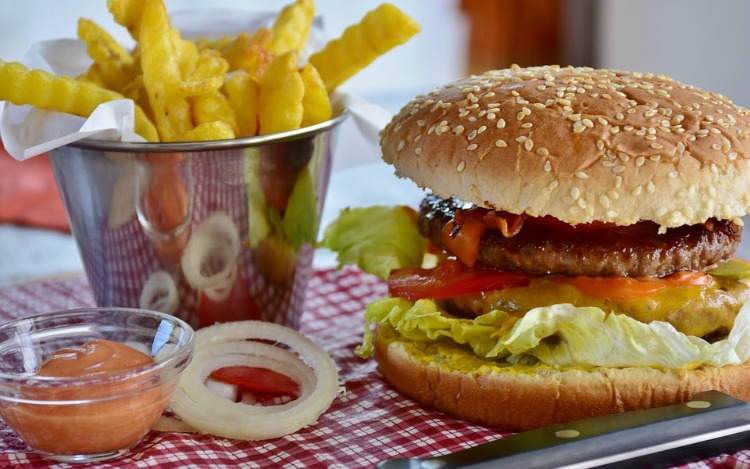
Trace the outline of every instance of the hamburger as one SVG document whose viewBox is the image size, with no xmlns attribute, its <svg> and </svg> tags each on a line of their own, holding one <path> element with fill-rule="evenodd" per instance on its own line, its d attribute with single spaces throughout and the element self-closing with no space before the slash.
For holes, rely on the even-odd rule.
<svg viewBox="0 0 750 469">
<path fill-rule="evenodd" d="M 750 265 L 734 257 L 750 202 L 750 112 L 722 96 L 654 74 L 569 67 L 547 66 L 490 71 L 439 87 L 407 103 L 380 134 L 383 157 L 397 172 L 428 191 L 417 212 L 404 207 L 350 208 L 326 228 L 322 244 L 338 252 L 340 264 L 355 264 L 388 280 L 389 296 L 368 305 L 361 355 L 374 354 L 383 377 L 405 395 L 460 419 L 516 432 L 582 418 L 683 402 L 699 392 L 715 389 L 750 401 Z"/>
</svg>

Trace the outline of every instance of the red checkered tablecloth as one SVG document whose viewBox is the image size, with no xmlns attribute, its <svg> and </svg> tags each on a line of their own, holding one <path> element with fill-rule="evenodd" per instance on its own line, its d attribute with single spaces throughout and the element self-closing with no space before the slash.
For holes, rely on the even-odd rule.
<svg viewBox="0 0 750 469">
<path fill-rule="evenodd" d="M 428 457 L 455 451 L 500 438 L 507 433 L 461 422 L 426 408 L 400 395 L 381 379 L 373 360 L 361 360 L 352 353 L 361 338 L 363 305 L 387 293 L 384 285 L 380 280 L 353 269 L 316 271 L 309 285 L 301 331 L 328 351 L 339 367 L 341 383 L 345 390 L 316 424 L 287 437 L 259 442 L 230 440 L 208 436 L 152 432 L 128 456 L 97 466 L 105 468 L 121 467 L 138 468 L 212 468 L 231 467 L 254 468 L 344 468 L 373 467 L 383 460 L 396 457 Z M 32 283 L 0 289 L 0 321 L 47 310 L 94 305 L 94 300 L 85 277 L 76 277 Z M 0 467 L 36 468 L 41 467 L 74 467 L 66 464 L 54 464 L 36 455 L 0 421 Z M 688 464 L 682 467 L 750 467 L 750 449 Z"/>
</svg>

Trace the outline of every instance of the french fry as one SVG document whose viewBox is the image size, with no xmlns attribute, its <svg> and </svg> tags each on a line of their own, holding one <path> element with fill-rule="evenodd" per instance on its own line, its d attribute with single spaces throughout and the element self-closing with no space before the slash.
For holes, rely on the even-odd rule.
<svg viewBox="0 0 750 469">
<path fill-rule="evenodd" d="M 234 111 L 238 129 L 238 137 L 247 137 L 256 135 L 258 131 L 258 109 L 259 89 L 257 84 L 250 75 L 250 73 L 244 70 L 240 70 L 233 73 L 225 83 L 225 91 L 229 99 L 230 104 Z"/>
<path fill-rule="evenodd" d="M 186 133 L 186 141 L 199 141 L 220 140 L 231 139 L 235 138 L 235 134 L 229 124 L 223 121 L 214 121 L 200 124 Z"/>
<path fill-rule="evenodd" d="M 212 94 L 219 90 L 224 84 L 228 68 L 228 64 L 218 51 L 210 49 L 205 49 L 200 52 L 193 72 L 187 79 L 180 84 L 179 91 L 182 96 L 203 96 Z"/>
<path fill-rule="evenodd" d="M 303 108 L 303 114 L 301 126 L 304 127 L 327 121 L 332 117 L 332 110 L 330 100 L 325 85 L 316 69 L 311 63 L 307 63 L 300 73 L 304 84 L 304 93 L 302 102 Z"/>
<path fill-rule="evenodd" d="M 151 109 L 147 91 L 146 91 L 142 75 L 138 75 L 123 89 L 122 93 L 124 97 L 131 99 L 139 106 L 142 108 L 144 113 L 148 116 L 149 120 L 154 121 L 154 117 Z"/>
<path fill-rule="evenodd" d="M 384 53 L 405 42 L 420 30 L 419 26 L 413 19 L 391 4 L 384 3 L 366 14 L 359 23 L 349 26 L 339 38 L 329 41 L 323 49 L 311 55 L 309 60 L 317 69 L 328 91 L 332 92 L 339 86 Z"/>
<path fill-rule="evenodd" d="M 245 69 L 253 76 L 258 78 L 273 58 L 275 56 L 268 48 L 272 35 L 271 30 L 264 28 L 260 28 L 252 34 L 244 32 L 239 34 L 230 42 L 224 46 L 221 50 L 223 57 L 229 62 L 229 71 Z"/>
<path fill-rule="evenodd" d="M 188 99 L 180 95 L 178 91 L 182 78 L 178 57 L 174 53 L 174 35 L 165 6 L 161 1 L 146 1 L 144 5 L 140 29 L 141 65 L 143 72 L 143 79 L 161 141 L 180 141 L 192 127 L 191 114 Z"/>
<path fill-rule="evenodd" d="M 170 27 L 170 33 L 175 56 L 180 72 L 181 77 L 185 79 L 193 73 L 197 64 L 199 56 L 199 52 L 195 43 L 191 41 L 182 38 L 178 30 Z M 166 15 L 166 9 L 164 6 L 163 9 Z M 167 22 L 169 22 L 168 16 L 166 16 Z"/>
<path fill-rule="evenodd" d="M 102 103 L 125 98 L 120 93 L 99 87 L 96 84 L 64 76 L 57 76 L 41 70 L 31 70 L 22 64 L 15 62 L 7 63 L 0 61 L 0 101 L 4 100 L 19 105 L 28 104 L 41 109 L 52 110 L 87 117 Z M 135 106 L 135 131 L 148 141 L 159 141 L 156 129 L 140 107 Z"/>
<path fill-rule="evenodd" d="M 304 85 L 298 67 L 298 60 L 296 51 L 290 51 L 276 57 L 270 64 L 261 78 L 259 97 L 259 134 L 261 135 L 297 129 L 301 124 L 303 113 L 302 101 L 304 93 Z"/>
<path fill-rule="evenodd" d="M 197 96 L 189 99 L 192 105 L 192 120 L 197 125 L 218 121 L 225 122 L 236 136 L 238 132 L 237 124 L 233 108 L 228 99 L 222 92 L 216 91 L 209 95 Z"/>
<path fill-rule="evenodd" d="M 129 32 L 132 38 L 136 41 L 140 41 L 140 30 L 142 13 L 144 8 L 144 4 L 148 0 L 107 0 L 107 7 L 112 15 L 115 22 L 126 28 Z"/>
<path fill-rule="evenodd" d="M 199 38 L 194 41 L 199 52 L 207 49 L 211 49 L 219 51 L 228 46 L 234 39 L 228 36 L 223 36 L 217 39 L 203 38 Z"/>
<path fill-rule="evenodd" d="M 310 30 L 315 11 L 314 0 L 297 0 L 296 2 L 288 5 L 282 9 L 272 27 L 272 37 L 268 47 L 270 51 L 277 55 L 292 50 L 300 51 L 304 45 Z"/>
<path fill-rule="evenodd" d="M 108 88 L 119 92 L 138 74 L 138 68 L 131 54 L 122 47 L 107 31 L 91 20 L 84 18 L 79 18 L 77 32 L 79 39 L 86 44 L 88 54 L 93 60 L 98 69 L 102 81 Z"/>
<path fill-rule="evenodd" d="M 100 69 L 96 61 L 89 66 L 86 72 L 76 77 L 77 80 L 92 83 L 104 88 L 106 86 L 102 77 Z"/>
</svg>

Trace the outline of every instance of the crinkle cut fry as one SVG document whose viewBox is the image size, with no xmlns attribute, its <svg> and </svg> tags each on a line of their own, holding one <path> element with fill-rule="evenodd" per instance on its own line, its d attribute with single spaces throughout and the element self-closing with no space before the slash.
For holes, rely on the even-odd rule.
<svg viewBox="0 0 750 469">
<path fill-rule="evenodd" d="M 93 83 L 78 80 L 65 76 L 57 76 L 41 70 L 31 70 L 23 64 L 16 62 L 9 63 L 0 61 L 0 100 L 4 100 L 21 105 L 27 104 L 42 109 L 58 111 L 84 117 L 88 117 L 100 104 L 119 99 L 124 99 L 124 96 L 116 92 L 102 88 Z M 158 135 L 155 126 L 148 118 L 140 107 L 135 105 L 135 131 L 145 139 L 149 141 L 158 141 Z"/>
</svg>

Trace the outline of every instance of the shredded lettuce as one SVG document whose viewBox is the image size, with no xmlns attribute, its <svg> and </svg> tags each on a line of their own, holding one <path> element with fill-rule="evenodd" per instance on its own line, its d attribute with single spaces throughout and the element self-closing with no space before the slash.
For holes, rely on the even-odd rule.
<svg viewBox="0 0 750 469">
<path fill-rule="evenodd" d="M 399 206 L 391 207 L 379 206 L 358 208 L 350 208 L 342 211 L 337 219 L 327 226 L 319 246 L 337 252 L 337 259 L 340 267 L 347 264 L 356 265 L 364 271 L 378 276 L 383 279 L 387 279 L 391 270 L 406 267 L 420 267 L 427 241 L 420 235 L 414 218 L 407 207 Z"/>
<path fill-rule="evenodd" d="M 467 344 L 477 356 L 514 362 L 532 357 L 545 364 L 557 366 L 648 367 L 680 369 L 691 369 L 703 365 L 720 366 L 741 364 L 750 358 L 750 307 L 747 303 L 736 317 L 734 327 L 726 339 L 710 343 L 701 338 L 684 335 L 667 322 L 657 321 L 646 324 L 624 315 L 608 314 L 598 308 L 563 304 L 533 309 L 517 320 L 507 333 L 509 316 L 501 311 L 493 311 L 473 319 L 456 318 L 442 312 L 432 300 L 422 300 L 412 303 L 400 298 L 386 298 L 370 304 L 365 311 L 366 330 L 362 345 L 355 351 L 362 356 L 368 356 L 372 350 L 371 324 L 389 324 L 407 339 L 425 342 L 448 338 L 460 344 Z"/>
</svg>

